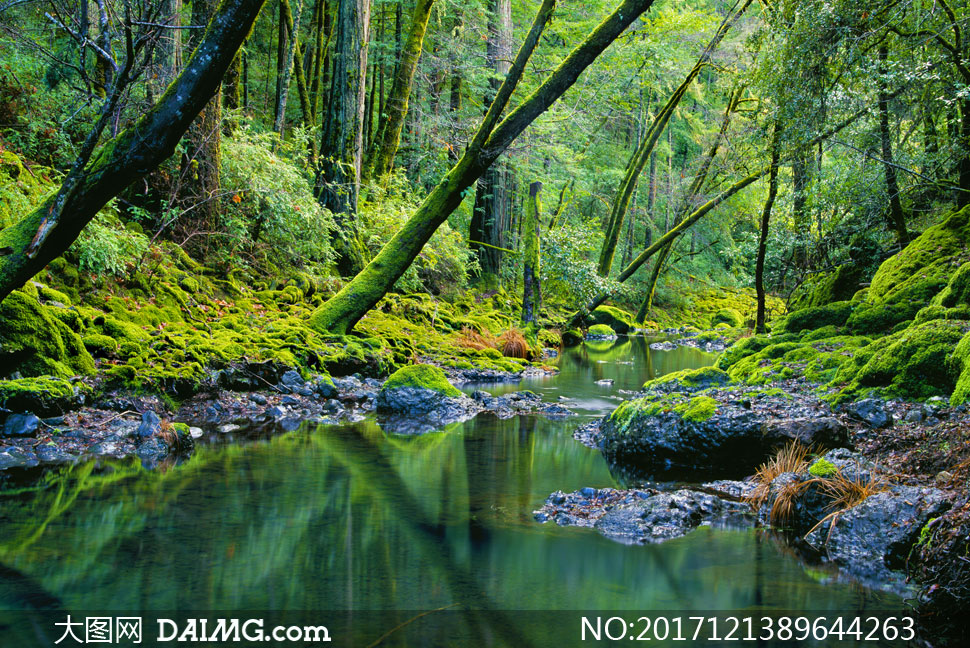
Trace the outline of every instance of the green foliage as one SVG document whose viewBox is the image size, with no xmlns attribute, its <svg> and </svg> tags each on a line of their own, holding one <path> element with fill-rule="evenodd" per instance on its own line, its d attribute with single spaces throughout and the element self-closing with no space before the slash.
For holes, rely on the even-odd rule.
<svg viewBox="0 0 970 648">
<path fill-rule="evenodd" d="M 94 374 L 93 360 L 84 347 L 79 336 L 66 325 L 51 315 L 54 309 L 41 305 L 35 296 L 22 291 L 13 291 L 0 305 L 0 364 L 3 377 L 7 377 L 16 372 L 26 376 L 36 376 L 49 375 L 61 378 L 68 378 L 78 374 Z"/>
<path fill-rule="evenodd" d="M 275 153 L 273 143 L 276 137 L 273 133 L 257 133 L 247 128 L 239 128 L 222 140 L 221 173 L 224 192 L 221 228 L 224 234 L 218 249 L 223 262 L 249 260 L 258 266 L 264 263 L 301 267 L 308 264 L 326 265 L 331 259 L 330 233 L 334 227 L 333 216 L 316 201 L 307 172 L 283 151 Z"/>
<path fill-rule="evenodd" d="M 718 401 L 708 396 L 698 396 L 693 398 L 685 404 L 679 405 L 675 409 L 686 421 L 699 422 L 707 421 L 716 414 L 718 407 Z"/>
<path fill-rule="evenodd" d="M 125 276 L 130 270 L 131 266 L 137 262 L 147 250 L 149 242 L 146 236 L 125 228 L 118 219 L 109 213 L 101 212 L 88 224 L 71 247 L 69 253 L 77 256 L 79 269 L 98 275 L 106 275 Z"/>
<path fill-rule="evenodd" d="M 552 230 L 544 230 L 541 244 L 542 254 L 541 274 L 544 299 L 556 300 L 568 308 L 577 309 L 584 306 L 601 292 L 614 290 L 617 286 L 616 281 L 598 276 L 595 260 L 602 237 L 600 225 L 594 221 L 582 220 L 578 222 L 567 222 Z"/>
<path fill-rule="evenodd" d="M 462 395 L 458 389 L 451 385 L 443 371 L 436 366 L 424 364 L 406 366 L 399 369 L 389 377 L 382 387 L 383 390 L 402 388 L 420 388 L 433 390 L 450 397 L 456 398 Z"/>
<path fill-rule="evenodd" d="M 680 388 L 698 389 L 724 385 L 730 382 L 728 374 L 722 370 L 715 367 L 705 367 L 698 369 L 688 369 L 664 375 L 646 382 L 643 386 L 643 390 L 650 390 L 659 389 L 668 391 Z"/>
</svg>

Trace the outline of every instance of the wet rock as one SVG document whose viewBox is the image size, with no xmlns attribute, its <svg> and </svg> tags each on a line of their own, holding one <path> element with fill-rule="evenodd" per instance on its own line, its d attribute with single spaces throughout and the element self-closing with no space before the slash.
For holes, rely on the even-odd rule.
<svg viewBox="0 0 970 648">
<path fill-rule="evenodd" d="M 333 378 L 332 381 L 336 387 L 340 392 L 351 391 L 362 388 L 362 384 L 360 380 L 352 376 L 349 376 L 341 378 Z"/>
<path fill-rule="evenodd" d="M 267 397 L 258 393 L 254 393 L 249 396 L 249 400 L 254 403 L 258 405 L 266 405 L 268 401 Z"/>
<path fill-rule="evenodd" d="M 849 416 L 863 422 L 868 426 L 872 428 L 885 428 L 893 426 L 893 417 L 886 409 L 884 402 L 878 399 L 871 398 L 861 400 L 847 405 L 845 409 Z"/>
<path fill-rule="evenodd" d="M 656 351 L 671 351 L 677 349 L 678 345 L 672 342 L 668 341 L 661 342 L 656 342 L 649 345 L 649 349 Z"/>
<path fill-rule="evenodd" d="M 323 398 L 328 399 L 335 398 L 338 394 L 337 388 L 334 382 L 330 380 L 319 380 L 313 386 L 316 393 Z"/>
<path fill-rule="evenodd" d="M 32 437 L 36 435 L 41 426 L 41 422 L 38 417 L 30 413 L 24 414 L 12 414 L 8 416 L 4 424 L 2 432 L 4 437 Z"/>
<path fill-rule="evenodd" d="M 479 403 L 465 396 L 450 396 L 433 389 L 418 387 L 400 387 L 391 389 L 383 389 L 376 398 L 376 407 L 378 412 L 417 419 L 422 419 L 427 423 L 438 425 L 465 420 L 474 416 L 484 408 Z"/>
<path fill-rule="evenodd" d="M 749 497 L 753 494 L 756 488 L 756 483 L 749 481 L 719 480 L 702 484 L 702 488 L 724 498 L 739 500 Z"/>
<path fill-rule="evenodd" d="M 614 384 L 614 379 L 603 379 L 595 381 L 595 384 L 603 386 L 610 386 Z"/>
<path fill-rule="evenodd" d="M 776 419 L 770 419 L 763 424 L 762 431 L 769 443 L 780 445 L 791 440 L 796 440 L 806 446 L 816 446 L 829 448 L 846 446 L 849 442 L 848 429 L 837 419 L 828 415 L 816 418 Z"/>
<path fill-rule="evenodd" d="M 893 486 L 888 490 L 871 495 L 859 504 L 834 517 L 807 535 L 805 541 L 845 571 L 863 580 L 880 582 L 893 579 L 889 571 L 903 569 L 912 548 L 918 540 L 920 531 L 927 522 L 950 507 L 944 492 L 937 489 L 908 486 Z"/>
<path fill-rule="evenodd" d="M 136 435 L 140 438 L 144 438 L 151 437 L 157 434 L 161 431 L 161 420 L 154 411 L 148 410 L 142 414 L 141 422 L 136 430 Z"/>
<path fill-rule="evenodd" d="M 238 430 L 241 429 L 241 426 L 236 424 L 228 423 L 218 427 L 217 430 L 220 434 L 229 434 Z"/>
<path fill-rule="evenodd" d="M 263 414 L 263 418 L 274 420 L 280 420 L 286 416 L 287 412 L 286 408 L 281 406 L 274 406 L 267 409 Z"/>
<path fill-rule="evenodd" d="M 106 440 L 93 444 L 87 448 L 87 454 L 98 456 L 119 458 L 126 454 L 124 446 L 119 440 L 113 439 L 106 439 Z"/>
<path fill-rule="evenodd" d="M 281 376 L 280 383 L 283 387 L 293 389 L 304 386 L 305 382 L 301 375 L 296 370 L 288 370 Z"/>
<path fill-rule="evenodd" d="M 192 426 L 193 427 L 189 427 L 189 434 L 192 439 L 196 439 L 200 438 L 205 434 L 201 428 Z"/>
<path fill-rule="evenodd" d="M 301 404 L 301 400 L 293 395 L 288 395 L 283 397 L 280 401 L 282 405 L 291 406 L 298 406 Z"/>
<path fill-rule="evenodd" d="M 160 461 L 167 457 L 169 453 L 169 445 L 157 437 L 151 437 L 138 444 L 135 451 L 138 456 L 145 462 L 151 465 Z"/>
<path fill-rule="evenodd" d="M 291 371 L 295 372 L 296 368 L 271 361 L 263 362 L 247 362 L 235 364 L 217 373 L 215 381 L 221 388 L 232 391 L 251 391 L 265 389 L 270 386 L 279 383 L 284 375 Z"/>
</svg>

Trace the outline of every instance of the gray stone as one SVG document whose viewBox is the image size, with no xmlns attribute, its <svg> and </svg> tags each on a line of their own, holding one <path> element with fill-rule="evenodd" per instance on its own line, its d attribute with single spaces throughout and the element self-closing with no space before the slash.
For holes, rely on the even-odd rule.
<svg viewBox="0 0 970 648">
<path fill-rule="evenodd" d="M 4 424 L 3 431 L 3 435 L 7 437 L 35 437 L 41 425 L 40 419 L 32 413 L 24 414 L 12 414 L 8 416 Z"/>
<path fill-rule="evenodd" d="M 281 384 L 289 388 L 294 388 L 302 386 L 305 382 L 301 375 L 296 370 L 287 370 L 282 376 L 280 380 Z"/>
<path fill-rule="evenodd" d="M 887 412 L 883 401 L 875 398 L 869 398 L 852 403 L 846 406 L 846 410 L 849 415 L 854 418 L 861 421 L 871 428 L 884 428 L 893 426 L 893 418 L 891 414 Z"/>
<path fill-rule="evenodd" d="M 145 438 L 153 436 L 161 431 L 161 421 L 157 414 L 152 410 L 148 410 L 142 415 L 141 422 L 136 431 L 136 435 L 140 438 Z"/>
</svg>

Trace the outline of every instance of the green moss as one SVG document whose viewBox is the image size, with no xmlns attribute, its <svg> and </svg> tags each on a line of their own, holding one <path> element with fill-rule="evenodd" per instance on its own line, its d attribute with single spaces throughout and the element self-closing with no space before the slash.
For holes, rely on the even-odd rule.
<svg viewBox="0 0 970 648">
<path fill-rule="evenodd" d="M 631 313 L 619 308 L 611 306 L 599 306 L 592 312 L 591 316 L 595 324 L 606 325 L 616 332 L 621 333 L 627 333 L 636 328 L 635 320 L 635 316 Z"/>
<path fill-rule="evenodd" d="M 876 390 L 885 395 L 919 399 L 937 395 L 950 395 L 955 389 L 959 375 L 951 355 L 970 327 L 970 322 L 935 320 L 911 327 L 879 339 L 854 354 L 839 370 L 833 382 L 846 385 L 838 395 L 836 400 L 847 400 Z"/>
<path fill-rule="evenodd" d="M 718 407 L 718 402 L 714 399 L 707 396 L 699 396 L 692 398 L 688 403 L 677 406 L 674 410 L 681 414 L 684 420 L 695 422 L 702 422 L 710 419 L 716 414 Z"/>
<path fill-rule="evenodd" d="M 741 327 L 744 323 L 744 319 L 740 312 L 734 308 L 725 308 L 718 311 L 713 317 L 711 321 L 712 325 L 725 324 L 730 327 L 733 328 Z"/>
<path fill-rule="evenodd" d="M 784 330 L 789 333 L 797 333 L 809 329 L 816 329 L 828 326 L 842 327 L 849 318 L 855 305 L 847 301 L 840 301 L 820 306 L 807 308 L 790 313 L 784 323 Z"/>
<path fill-rule="evenodd" d="M 970 332 L 959 341 L 948 361 L 950 372 L 957 377 L 956 383 L 950 398 L 950 404 L 955 406 L 970 402 Z"/>
<path fill-rule="evenodd" d="M 451 384 L 442 370 L 436 366 L 424 364 L 404 366 L 391 375 L 383 385 L 382 389 L 392 389 L 405 387 L 422 388 L 439 392 L 450 397 L 461 397 L 461 392 Z"/>
<path fill-rule="evenodd" d="M 80 374 L 87 375 L 94 372 L 93 360 L 84 348 L 78 335 L 58 319 L 51 317 L 49 309 L 43 306 L 33 297 L 21 291 L 14 291 L 0 303 L 0 371 L 7 375 L 17 372 L 27 376 L 51 375 L 56 377 L 65 378 Z"/>
<path fill-rule="evenodd" d="M 45 377 L 34 377 L 12 380 L 0 380 L 0 406 L 13 411 L 29 410 L 38 415 L 43 416 L 66 410 L 76 400 L 75 385 L 64 379 Z M 77 386 L 78 391 L 91 391 L 80 382 Z"/>
<path fill-rule="evenodd" d="M 610 326 L 603 324 L 594 324 L 589 328 L 588 333 L 589 335 L 593 336 L 612 337 L 616 335 L 615 331 Z"/>
<path fill-rule="evenodd" d="M 952 277 L 946 287 L 934 298 L 933 302 L 947 308 L 951 308 L 961 305 L 965 306 L 970 304 L 970 262 L 963 264 Z"/>
<path fill-rule="evenodd" d="M 808 472 L 815 477 L 823 478 L 831 476 L 837 472 L 836 466 L 828 460 L 824 458 L 819 458 L 810 466 Z"/>
<path fill-rule="evenodd" d="M 117 341 L 113 338 L 105 335 L 95 334 L 92 334 L 83 336 L 82 341 L 86 349 L 95 357 L 103 357 L 114 354 L 118 351 L 119 345 Z"/>
<path fill-rule="evenodd" d="M 827 305 L 833 302 L 852 300 L 855 293 L 859 291 L 862 282 L 869 279 L 863 268 L 853 263 L 847 263 L 834 270 L 812 277 L 801 285 L 792 295 L 790 303 L 793 310 L 799 310 Z"/>
<path fill-rule="evenodd" d="M 46 286 L 41 286 L 38 290 L 41 300 L 45 302 L 57 302 L 65 306 L 70 306 L 72 302 L 69 296 L 62 292 Z"/>
</svg>

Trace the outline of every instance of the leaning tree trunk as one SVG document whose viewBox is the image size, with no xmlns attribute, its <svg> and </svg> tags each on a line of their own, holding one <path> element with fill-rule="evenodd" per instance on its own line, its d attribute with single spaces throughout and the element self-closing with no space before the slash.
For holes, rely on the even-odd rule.
<svg viewBox="0 0 970 648">
<path fill-rule="evenodd" d="M 656 116 L 629 162 L 613 201 L 605 238 L 601 250 L 597 270 L 598 274 L 605 277 L 609 275 L 612 267 L 617 243 L 629 205 L 642 173 L 661 135 L 665 130 L 674 111 L 693 82 L 707 64 L 723 38 L 750 5 L 753 0 L 738 0 L 740 7 L 729 12 L 691 70 Z"/>
<path fill-rule="evenodd" d="M 522 131 L 553 104 L 576 80 L 583 71 L 652 4 L 652 0 L 626 0 L 574 49 L 540 86 L 499 123 L 500 118 L 553 11 L 555 0 L 544 0 L 510 71 L 478 130 L 459 160 L 424 200 L 413 215 L 364 270 L 342 288 L 340 292 L 310 315 L 310 323 L 315 329 L 345 334 L 374 306 L 404 273 L 436 230 L 460 204 L 466 191 L 489 165 L 517 138 Z"/>
<path fill-rule="evenodd" d="M 779 141 L 778 125 L 775 123 L 773 131 L 771 146 L 771 167 L 769 173 L 769 188 L 761 219 L 755 276 L 755 284 L 757 301 L 756 332 L 760 334 L 766 333 L 766 293 L 764 283 L 764 272 L 771 213 L 777 195 L 778 185 Z"/>
<path fill-rule="evenodd" d="M 538 319 L 538 313 L 541 308 L 540 261 L 540 224 L 541 204 L 539 196 L 542 186 L 542 182 L 533 182 L 530 186 L 522 224 L 523 274 L 523 296 L 521 320 L 523 325 L 535 324 Z"/>
<path fill-rule="evenodd" d="M 135 123 L 96 150 L 75 179 L 14 225 L 0 231 L 0 300 L 25 283 L 70 246 L 84 227 L 111 199 L 137 180 L 141 179 L 174 153 L 176 145 L 196 117 L 218 91 L 222 78 L 256 19 L 265 0 L 223 0 L 187 65 L 162 96 Z"/>
<path fill-rule="evenodd" d="M 400 137 L 408 110 L 408 104 L 415 72 L 422 48 L 427 25 L 435 0 L 417 0 L 411 20 L 411 28 L 397 65 L 390 95 L 387 99 L 385 112 L 386 116 L 382 118 L 376 139 L 376 145 L 366 178 L 381 179 L 390 172 L 399 145 Z"/>
<path fill-rule="evenodd" d="M 496 287 L 499 281 L 503 251 L 505 247 L 505 232 L 508 226 L 506 174 L 505 164 L 498 161 L 488 168 L 478 182 L 469 232 L 469 245 L 477 257 L 480 269 L 479 283 L 488 288 Z M 501 78 L 508 73 L 511 47 L 511 0 L 489 0 L 488 37 L 486 43 L 486 64 L 494 71 L 484 105 L 489 104 L 501 83 Z"/>
<path fill-rule="evenodd" d="M 334 239 L 338 271 L 346 277 L 358 273 L 365 261 L 365 253 L 359 238 L 356 220 L 362 167 L 366 69 L 370 0 L 340 0 L 336 15 L 334 63 L 330 98 L 321 143 L 321 166 L 317 180 L 318 194 L 322 205 L 334 213 L 337 226 Z"/>
<path fill-rule="evenodd" d="M 684 218 L 688 216 L 707 179 L 712 164 L 726 138 L 733 114 L 737 109 L 744 91 L 744 86 L 732 90 L 722 118 L 718 133 L 713 143 L 703 159 L 682 201 L 682 205 L 674 221 L 674 227 Z M 648 285 L 646 296 L 637 314 L 636 321 L 644 321 L 652 309 L 653 302 L 659 278 L 664 266 L 672 252 L 675 241 L 671 241 L 661 252 L 654 266 Z"/>
</svg>

